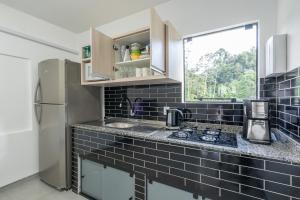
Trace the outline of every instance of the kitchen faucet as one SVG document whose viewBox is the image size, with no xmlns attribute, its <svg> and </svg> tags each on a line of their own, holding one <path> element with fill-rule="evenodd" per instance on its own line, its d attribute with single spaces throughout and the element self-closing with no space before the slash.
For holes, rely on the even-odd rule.
<svg viewBox="0 0 300 200">
<path fill-rule="evenodd" d="M 134 110 L 134 106 L 132 104 L 130 100 L 127 96 L 123 96 L 123 97 L 120 103 L 119 107 L 122 108 L 124 104 L 124 103 L 128 102 L 130 107 L 130 116 L 132 116 L 132 118 L 135 114 Z"/>
</svg>

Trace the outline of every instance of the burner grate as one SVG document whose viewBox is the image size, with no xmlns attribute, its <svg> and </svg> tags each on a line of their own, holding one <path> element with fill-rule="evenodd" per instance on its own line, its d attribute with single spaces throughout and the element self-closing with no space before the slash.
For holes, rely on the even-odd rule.
<svg viewBox="0 0 300 200">
<path fill-rule="evenodd" d="M 188 130 L 184 129 L 186 130 L 179 130 L 175 132 L 174 132 L 167 138 L 178 139 L 183 140 L 196 142 L 203 143 L 233 147 L 237 148 L 237 142 L 236 135 L 231 133 L 221 132 L 221 130 L 220 129 L 214 130 L 209 129 L 201 130 L 194 129 L 192 130 Z"/>
</svg>

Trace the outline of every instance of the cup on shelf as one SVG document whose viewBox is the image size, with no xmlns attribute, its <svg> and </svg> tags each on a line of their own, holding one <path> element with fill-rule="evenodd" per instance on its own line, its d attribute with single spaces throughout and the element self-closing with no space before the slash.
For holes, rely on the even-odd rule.
<svg viewBox="0 0 300 200">
<path fill-rule="evenodd" d="M 150 69 L 148 68 L 141 68 L 142 70 L 142 75 L 143 77 L 148 76 L 149 76 L 150 72 Z"/>
<path fill-rule="evenodd" d="M 122 45 L 120 49 L 121 59 L 121 61 L 124 61 L 125 52 L 126 50 L 126 46 L 124 45 Z"/>
<path fill-rule="evenodd" d="M 123 62 L 131 61 L 130 53 L 129 46 L 126 46 L 125 54 L 124 55 Z"/>
<path fill-rule="evenodd" d="M 136 71 L 136 77 L 140 77 L 143 76 L 143 69 L 141 68 L 137 68 L 135 69 Z"/>
</svg>

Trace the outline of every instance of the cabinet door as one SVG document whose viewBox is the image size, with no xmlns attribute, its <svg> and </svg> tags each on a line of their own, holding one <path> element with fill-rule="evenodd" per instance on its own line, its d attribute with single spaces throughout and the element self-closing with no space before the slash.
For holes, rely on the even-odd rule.
<svg viewBox="0 0 300 200">
<path fill-rule="evenodd" d="M 127 200 L 134 199 L 134 181 L 133 177 L 130 177 L 129 173 L 124 172 L 113 168 L 107 167 L 104 171 L 102 185 L 103 183 L 103 199 L 101 200 Z"/>
<path fill-rule="evenodd" d="M 114 57 L 113 42 L 112 38 L 111 38 L 100 32 L 92 28 L 91 29 L 91 55 L 92 70 L 95 75 L 100 76 L 106 78 L 112 78 L 113 74 L 113 67 Z"/>
<path fill-rule="evenodd" d="M 274 73 L 274 67 L 273 56 L 274 58 L 273 51 L 273 47 L 274 49 L 273 42 L 273 37 L 272 37 L 267 41 L 266 46 L 266 76 L 270 75 Z"/>
<path fill-rule="evenodd" d="M 84 159 L 83 161 L 82 159 L 81 170 L 81 192 L 84 194 L 94 198 L 94 199 L 101 200 L 103 195 L 103 175 L 104 169 L 103 165 Z"/>
<path fill-rule="evenodd" d="M 165 72 L 166 71 L 165 66 L 165 25 L 163 21 L 160 18 L 154 9 L 151 9 L 151 14 L 150 35 L 150 42 L 151 64 L 151 68 L 155 70 L 157 70 L 161 72 Z"/>
<path fill-rule="evenodd" d="M 104 166 L 95 162 L 85 159 L 82 160 L 81 171 L 82 178 L 81 179 L 81 191 L 82 193 L 91 197 L 97 200 L 125 200 L 134 199 L 134 178 L 129 175 L 129 173 L 109 167 L 104 168 Z"/>
<path fill-rule="evenodd" d="M 181 35 L 177 32 L 173 25 L 169 22 L 167 22 L 166 25 L 166 73 L 169 78 L 179 81 L 183 82 L 183 44 Z"/>
<path fill-rule="evenodd" d="M 166 199 L 175 200 L 194 200 L 193 195 L 193 194 L 179 189 L 162 184 L 155 182 L 154 182 L 151 184 L 148 183 L 148 200 L 168 200 Z"/>
</svg>

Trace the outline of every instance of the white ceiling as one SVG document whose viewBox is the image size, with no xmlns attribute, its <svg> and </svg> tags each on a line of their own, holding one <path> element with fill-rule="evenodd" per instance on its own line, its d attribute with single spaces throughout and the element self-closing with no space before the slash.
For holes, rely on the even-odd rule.
<svg viewBox="0 0 300 200">
<path fill-rule="evenodd" d="M 157 5 L 161 3 L 169 1 L 170 0 L 0 0 L 0 2 L 21 11 L 59 26 L 69 30 L 76 33 L 82 32 L 88 30 L 90 26 L 97 27 L 115 20 Z"/>
</svg>

